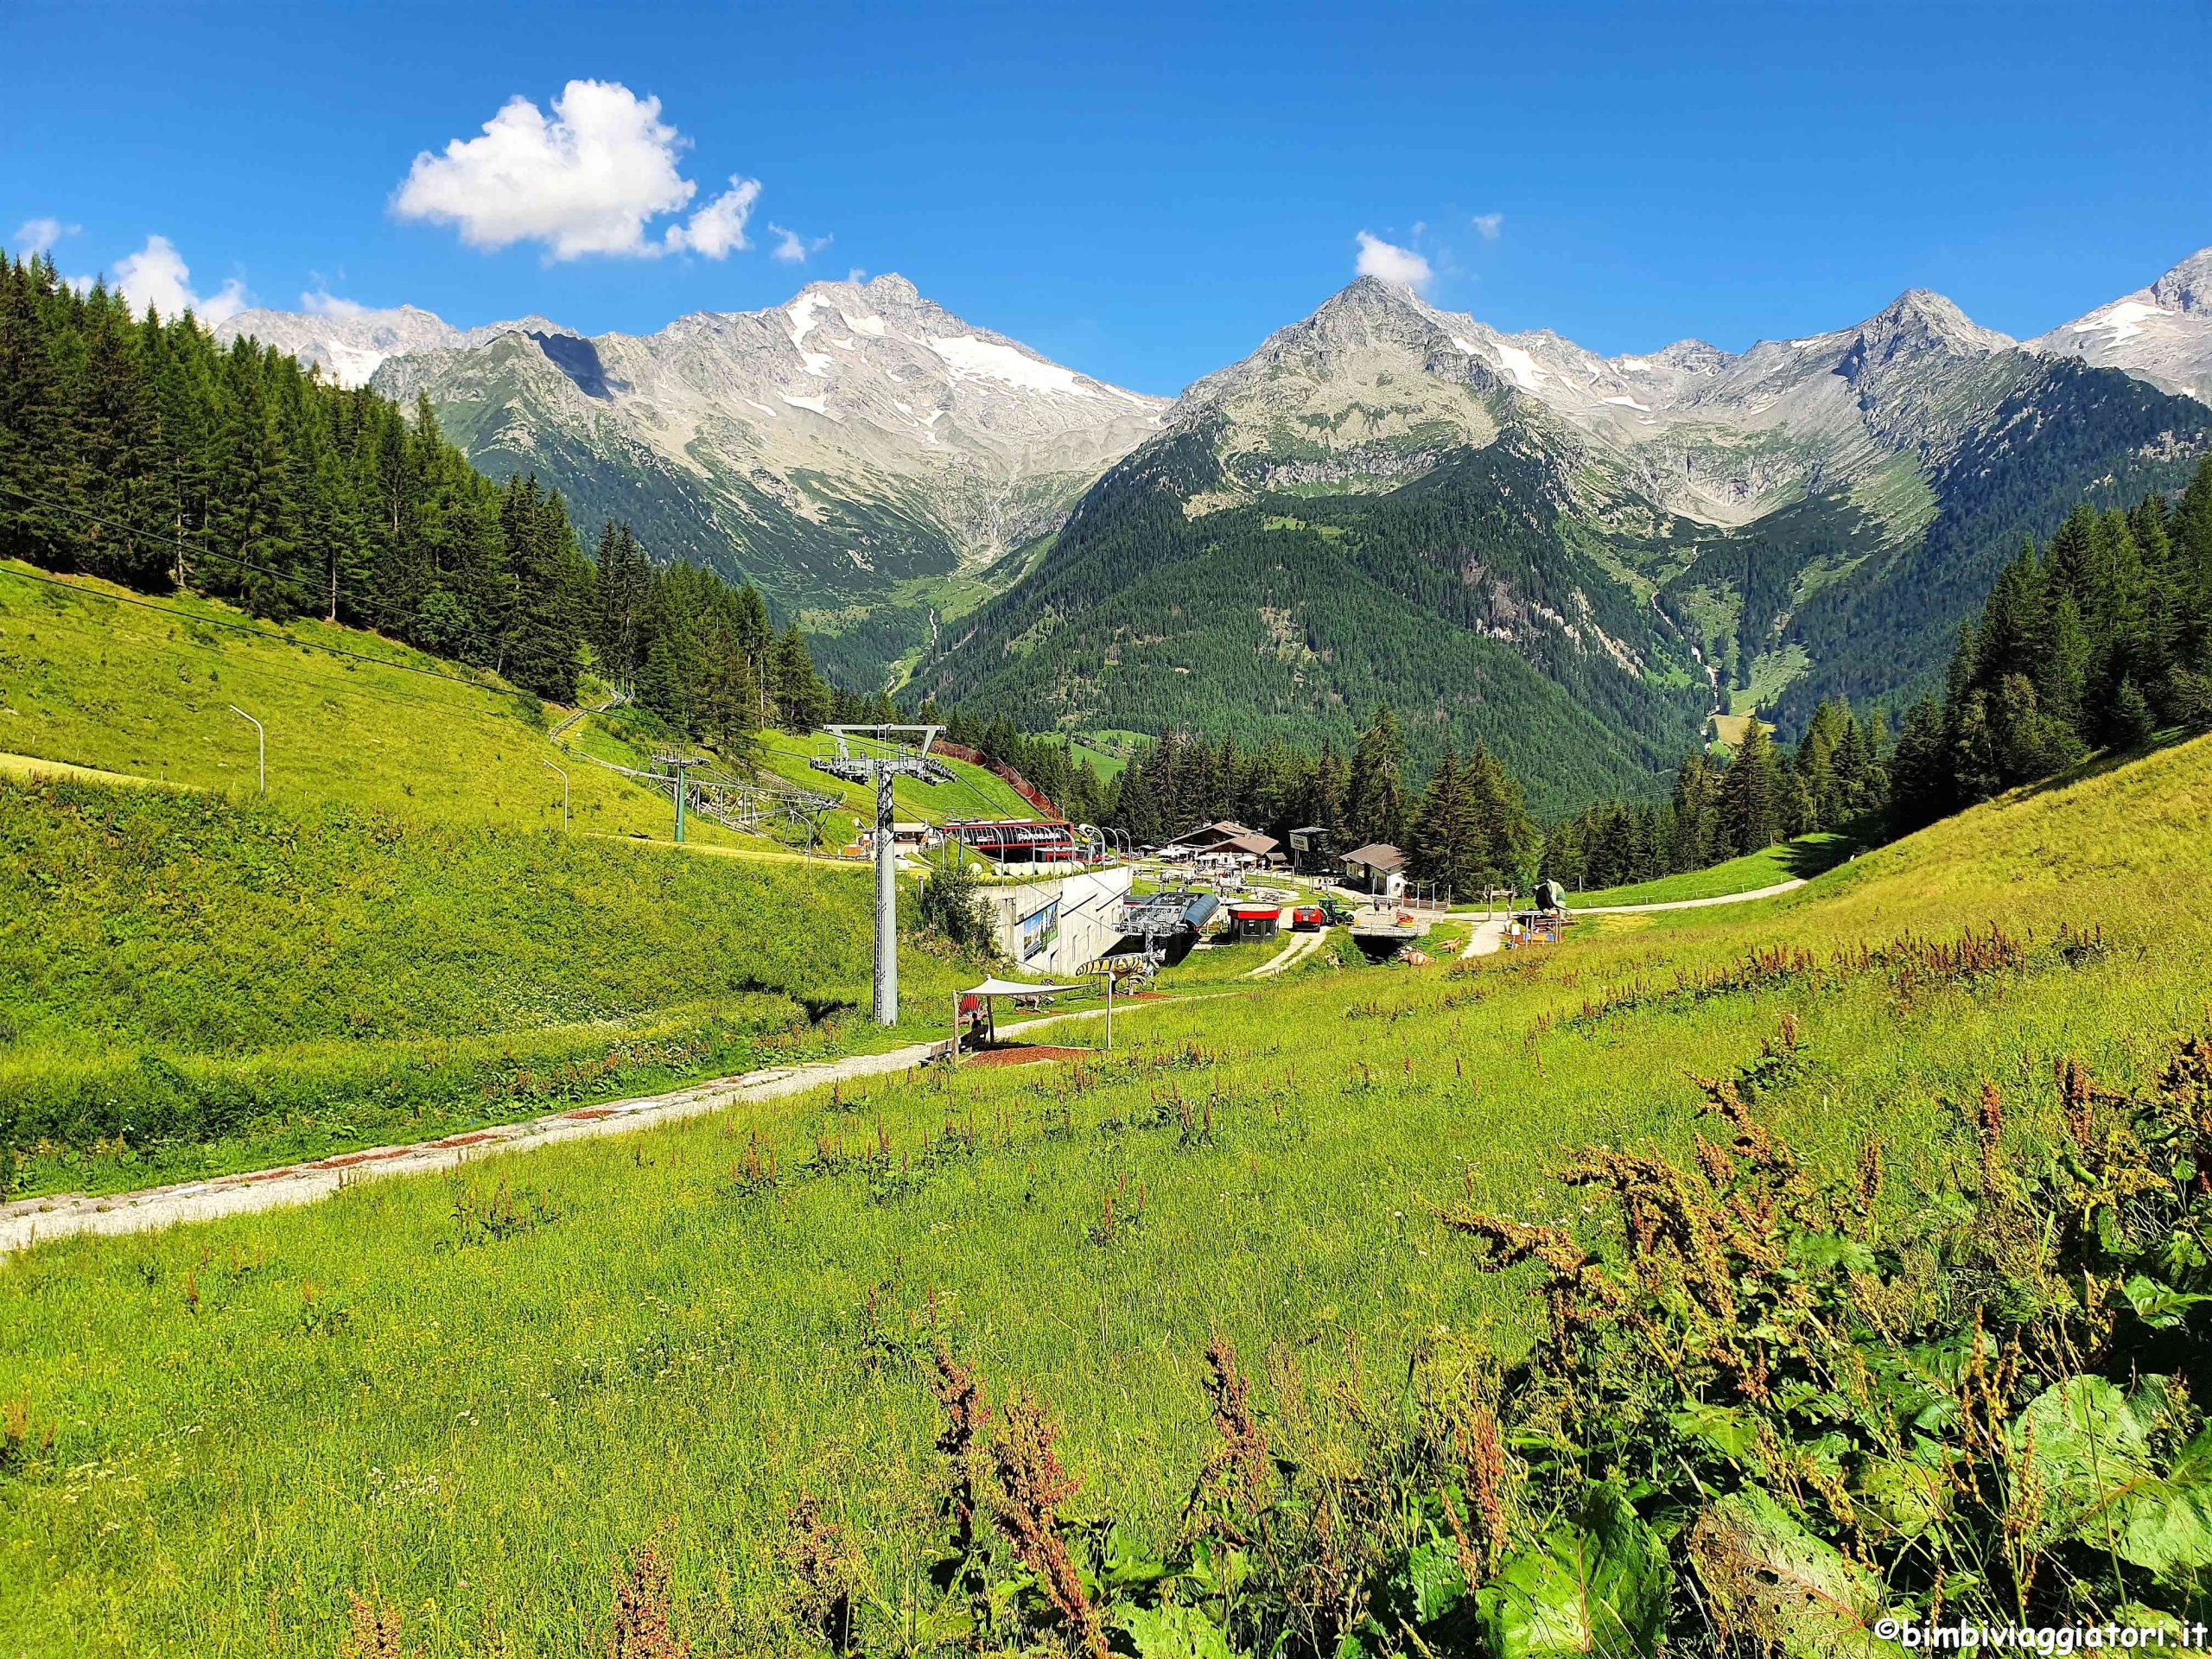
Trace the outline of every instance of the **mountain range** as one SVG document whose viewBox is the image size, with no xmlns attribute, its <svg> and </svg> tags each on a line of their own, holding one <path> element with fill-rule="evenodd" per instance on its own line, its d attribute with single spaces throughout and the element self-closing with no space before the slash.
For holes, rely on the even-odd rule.
<svg viewBox="0 0 2212 1659">
<path fill-rule="evenodd" d="M 810 285 L 785 307 L 684 317 L 655 335 L 584 337 L 536 317 L 460 332 L 427 312 L 245 313 L 226 324 L 397 398 L 428 397 L 448 434 L 493 474 L 530 468 L 568 494 L 580 523 L 626 517 L 659 557 L 689 558 L 752 580 L 815 633 L 826 666 L 849 677 L 881 676 L 1041 728 L 1198 725 L 1242 736 L 1347 737 L 1378 698 L 1401 707 L 1417 753 L 1484 740 L 1518 766 L 1544 804 L 1641 784 L 1675 759 L 1715 709 L 1758 708 L 1788 728 L 1828 693 L 1891 701 L 1926 685 L 2002 561 L 2084 498 L 2117 501 L 2175 483 L 2212 441 L 2212 249 L 2140 289 L 2025 343 L 1976 325 L 1943 296 L 1915 289 L 1854 326 L 1730 353 L 1696 340 L 1608 359 L 1548 331 L 1507 334 L 1367 277 L 1169 403 L 1097 382 L 942 310 L 900 277 Z"/>
<path fill-rule="evenodd" d="M 926 640 L 930 608 L 1007 555 L 1058 525 L 1079 494 L 1116 461 L 1157 430 L 1169 402 L 1112 386 L 1052 363 L 1017 342 L 965 322 L 920 296 L 906 279 L 891 274 L 864 283 L 816 283 L 778 308 L 687 315 L 655 334 L 586 337 L 537 317 L 463 333 L 414 308 L 338 315 L 245 313 L 226 324 L 404 402 L 428 396 L 449 436 L 495 477 L 528 469 L 563 489 L 580 524 L 625 518 L 658 558 L 691 560 L 752 582 L 829 642 L 830 665 L 852 677 L 880 676 L 887 659 Z"/>
</svg>

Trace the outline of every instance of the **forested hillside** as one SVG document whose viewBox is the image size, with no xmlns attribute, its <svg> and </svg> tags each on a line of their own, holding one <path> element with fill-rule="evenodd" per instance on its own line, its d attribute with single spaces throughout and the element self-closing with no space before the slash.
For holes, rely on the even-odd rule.
<svg viewBox="0 0 2212 1659">
<path fill-rule="evenodd" d="M 1764 581 L 1772 596 L 1747 608 L 1745 632 L 1759 651 L 1801 652 L 1808 667 L 1773 700 L 1767 712 L 1788 731 L 1797 730 L 1824 696 L 1900 702 L 1931 686 L 1941 674 L 1961 621 L 1970 615 L 2024 539 L 2047 537 L 2082 504 L 2105 509 L 2134 503 L 2148 492 L 2178 488 L 2212 442 L 2212 412 L 2191 399 L 2175 397 L 2120 372 L 2062 360 L 2050 364 L 2033 389 L 2005 400 L 1986 425 L 1934 471 L 1926 487 L 1930 516 L 1923 536 L 1865 558 L 1847 537 L 1814 541 L 1796 556 L 1771 561 Z"/>
<path fill-rule="evenodd" d="M 2165 726 L 2196 730 L 2212 725 L 2212 461 L 2206 461 L 2175 505 L 2153 494 L 2128 512 L 2078 508 L 2044 547 L 2029 546 L 2003 570 L 1977 616 L 1961 634 L 1951 658 L 1943 700 L 1923 699 L 1908 717 L 1893 765 L 1898 812 L 1905 823 L 1918 824 L 2078 763 L 2093 747 L 2133 748 Z"/>
<path fill-rule="evenodd" d="M 219 348 L 190 315 L 134 317 L 122 296 L 98 285 L 80 293 L 59 281 L 50 263 L 0 258 L 0 556 L 105 577 L 143 592 L 195 591 L 276 621 L 309 616 L 376 632 L 556 702 L 574 701 L 587 648 L 603 678 L 626 688 L 674 731 L 735 749 L 763 723 L 806 729 L 839 707 L 796 626 L 775 629 L 760 595 L 690 565 L 655 566 L 626 524 L 607 523 L 587 559 L 562 497 L 524 474 L 494 485 L 446 441 L 427 401 L 408 416 L 376 392 L 336 387 L 249 339 Z"/>
<path fill-rule="evenodd" d="M 2079 764 L 2094 749 L 2133 750 L 2165 728 L 2196 732 L 2212 725 L 2212 461 L 2206 461 L 2177 501 L 2153 492 L 2128 509 L 2079 505 L 2043 547 L 2030 543 L 2008 564 L 1955 640 L 1944 693 L 1915 703 L 1892 747 L 1885 720 L 1831 699 L 1817 705 L 1793 749 L 1785 751 L 1755 719 L 1725 764 L 1700 748 L 1683 760 L 1670 798 L 1658 804 L 1617 799 L 1592 805 L 1554 825 L 1545 838 L 1544 870 L 1573 887 L 1603 887 L 1696 869 L 1807 833 L 1847 830 L 1864 842 L 1909 829 Z"/>
<path fill-rule="evenodd" d="M 1387 495 L 1278 495 L 1192 517 L 1185 504 L 1224 481 L 1205 434 L 1189 430 L 1146 448 L 1085 497 L 1037 574 L 982 610 L 925 669 L 918 684 L 945 702 L 966 700 L 1034 726 L 1119 724 L 1160 732 L 1178 724 L 1258 746 L 1274 734 L 1311 749 L 1328 741 L 1347 748 L 1378 702 L 1405 710 L 1409 753 L 1423 771 L 1447 747 L 1484 744 L 1528 781 L 1533 798 L 1550 810 L 1645 782 L 1692 738 L 1711 701 L 1680 660 L 1659 660 L 1653 614 L 1573 548 L 1532 457 L 1493 450 L 1465 454 L 1416 484 Z"/>
</svg>

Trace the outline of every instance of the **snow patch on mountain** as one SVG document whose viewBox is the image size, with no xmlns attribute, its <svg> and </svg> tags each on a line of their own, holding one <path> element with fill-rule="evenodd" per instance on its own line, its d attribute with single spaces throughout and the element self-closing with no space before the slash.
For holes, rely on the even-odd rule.
<svg viewBox="0 0 2212 1659">
<path fill-rule="evenodd" d="M 1076 372 L 1032 357 L 1010 346 L 983 340 L 971 334 L 929 340 L 926 344 L 957 374 L 986 378 L 1035 391 L 1090 397 L 1096 396 Z"/>
<path fill-rule="evenodd" d="M 2152 285 L 2108 302 L 2029 342 L 2031 348 L 2053 355 L 2071 356 L 2097 365 L 2120 368 L 2165 390 L 2212 403 L 2212 248 L 2207 248 L 2178 263 Z"/>
</svg>

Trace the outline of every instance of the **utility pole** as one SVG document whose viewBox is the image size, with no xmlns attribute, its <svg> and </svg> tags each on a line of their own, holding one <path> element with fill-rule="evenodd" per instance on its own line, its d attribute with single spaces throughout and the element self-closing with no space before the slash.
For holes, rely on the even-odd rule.
<svg viewBox="0 0 2212 1659">
<path fill-rule="evenodd" d="M 259 721 L 235 705 L 227 705 L 231 711 L 252 725 L 257 731 L 257 745 L 258 795 L 266 798 L 266 761 L 265 731 Z"/>
<path fill-rule="evenodd" d="M 564 833 L 571 828 L 570 791 L 569 774 L 562 768 L 550 761 L 541 760 L 541 765 L 555 772 L 561 779 L 563 787 L 563 811 Z"/>
<path fill-rule="evenodd" d="M 879 1026 L 894 1026 L 898 1017 L 898 971 L 896 938 L 895 834 L 894 771 L 879 766 L 876 774 L 875 887 L 874 958 L 874 1014 Z"/>
<path fill-rule="evenodd" d="M 656 764 L 672 769 L 675 785 L 675 811 L 674 838 L 677 844 L 683 844 L 685 838 L 687 780 L 688 769 L 704 763 L 700 757 L 655 756 Z"/>
<path fill-rule="evenodd" d="M 874 785 L 875 812 L 874 850 L 875 869 L 874 1016 L 880 1027 L 895 1026 L 898 1017 L 894 783 L 899 776 L 914 777 L 927 784 L 941 781 L 945 769 L 928 757 L 929 747 L 942 728 L 934 725 L 834 725 L 823 728 L 837 741 L 837 754 L 811 760 L 812 767 L 849 781 Z M 871 753 L 854 753 L 855 741 L 871 745 Z"/>
</svg>

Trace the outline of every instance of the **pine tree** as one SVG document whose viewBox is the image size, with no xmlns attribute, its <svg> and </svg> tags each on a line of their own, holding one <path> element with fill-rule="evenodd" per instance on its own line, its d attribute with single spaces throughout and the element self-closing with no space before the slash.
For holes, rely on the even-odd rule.
<svg viewBox="0 0 2212 1659">
<path fill-rule="evenodd" d="M 1416 804 L 1408 829 L 1407 849 L 1411 871 L 1417 880 L 1450 884 L 1459 893 L 1471 890 L 1476 855 L 1477 828 L 1471 792 L 1455 753 L 1448 747 Z"/>
<path fill-rule="evenodd" d="M 1779 771 L 1775 747 L 1764 724 L 1753 715 L 1721 779 L 1720 815 L 1724 843 L 1736 855 L 1761 851 L 1777 839 L 1781 810 Z"/>
<path fill-rule="evenodd" d="M 1387 703 L 1382 704 L 1356 747 L 1351 760 L 1346 810 L 1351 834 L 1363 842 L 1397 844 L 1404 831 L 1403 777 L 1406 749 L 1397 720 Z"/>
</svg>

